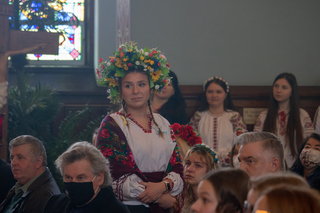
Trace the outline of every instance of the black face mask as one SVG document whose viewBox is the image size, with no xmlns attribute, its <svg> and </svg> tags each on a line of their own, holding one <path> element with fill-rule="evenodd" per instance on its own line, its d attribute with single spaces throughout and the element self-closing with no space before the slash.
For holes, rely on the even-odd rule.
<svg viewBox="0 0 320 213">
<path fill-rule="evenodd" d="M 68 182 L 64 182 L 64 186 L 66 194 L 72 203 L 73 203 L 78 206 L 82 206 L 89 202 L 92 197 L 94 196 L 95 192 L 93 189 L 93 183 L 91 182 Z"/>
</svg>

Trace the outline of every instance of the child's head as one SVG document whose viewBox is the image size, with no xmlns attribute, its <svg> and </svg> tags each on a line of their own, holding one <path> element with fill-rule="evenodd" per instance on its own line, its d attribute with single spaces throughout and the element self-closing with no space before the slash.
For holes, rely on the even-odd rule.
<svg viewBox="0 0 320 213">
<path fill-rule="evenodd" d="M 198 185 L 198 182 L 199 184 L 201 178 L 208 172 L 216 169 L 219 168 L 217 154 L 212 150 L 206 146 L 204 145 L 197 144 L 188 151 L 185 157 L 184 162 L 184 173 L 187 183 L 193 185 Z"/>
</svg>

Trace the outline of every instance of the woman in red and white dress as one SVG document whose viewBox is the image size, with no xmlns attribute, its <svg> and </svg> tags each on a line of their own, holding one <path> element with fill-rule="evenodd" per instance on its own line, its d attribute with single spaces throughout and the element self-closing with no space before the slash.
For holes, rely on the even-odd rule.
<svg viewBox="0 0 320 213">
<path fill-rule="evenodd" d="M 274 80 L 269 102 L 269 106 L 268 110 L 261 112 L 255 123 L 254 130 L 260 132 L 264 131 L 271 132 L 278 136 L 284 147 L 284 157 L 289 168 L 290 168 L 298 156 L 298 149 L 301 145 L 304 139 L 312 134 L 314 130 L 311 120 L 307 112 L 299 107 L 299 97 L 297 81 L 294 75 L 290 73 L 281 73 Z"/>
<path fill-rule="evenodd" d="M 202 139 L 203 143 L 207 144 L 211 148 L 215 150 L 218 154 L 221 166 L 225 167 L 229 167 L 231 149 L 234 144 L 236 136 L 248 131 L 247 128 L 243 121 L 241 115 L 236 110 L 231 99 L 228 84 L 222 77 L 212 77 L 204 82 L 203 89 L 204 90 L 202 104 L 200 108 L 191 119 L 189 123 L 199 134 Z"/>
</svg>

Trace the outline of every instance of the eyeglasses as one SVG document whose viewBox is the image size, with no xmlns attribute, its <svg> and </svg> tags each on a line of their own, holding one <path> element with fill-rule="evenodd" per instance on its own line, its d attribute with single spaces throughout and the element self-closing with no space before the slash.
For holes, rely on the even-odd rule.
<svg viewBox="0 0 320 213">
<path fill-rule="evenodd" d="M 253 209 L 253 205 L 251 205 L 246 199 L 244 202 L 244 213 L 252 213 Z"/>
</svg>

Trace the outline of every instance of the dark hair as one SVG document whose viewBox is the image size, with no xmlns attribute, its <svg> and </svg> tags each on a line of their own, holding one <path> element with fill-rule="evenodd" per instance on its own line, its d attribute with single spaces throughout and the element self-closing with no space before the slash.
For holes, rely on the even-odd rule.
<svg viewBox="0 0 320 213">
<path fill-rule="evenodd" d="M 206 174 L 203 179 L 209 181 L 213 187 L 216 193 L 218 200 L 218 204 L 216 210 L 217 213 L 232 212 L 236 212 L 243 213 L 244 201 L 246 200 L 249 187 L 250 176 L 244 171 L 239 169 L 224 169 L 222 170 L 215 170 Z"/>
<path fill-rule="evenodd" d="M 299 100 L 299 96 L 298 87 L 296 79 L 294 75 L 290 73 L 280 73 L 276 78 L 273 83 L 270 96 L 268 112 L 264 124 L 263 131 L 271 132 L 276 134 L 276 128 L 277 124 L 276 123 L 278 116 L 279 103 L 275 99 L 273 95 L 273 87 L 276 81 L 280 79 L 286 79 L 290 85 L 292 89 L 290 100 L 290 108 L 288 120 L 286 130 L 286 139 L 289 145 L 291 152 L 292 157 L 297 157 L 297 148 L 301 146 L 303 139 L 303 135 L 300 117 Z"/>
<path fill-rule="evenodd" d="M 241 144 L 236 143 L 232 146 L 230 154 L 230 162 L 229 166 L 230 168 L 234 168 L 234 164 L 233 160 L 234 154 L 235 151 L 237 146 Z"/>
<path fill-rule="evenodd" d="M 227 96 L 224 101 L 224 109 L 225 111 L 228 109 L 235 111 L 236 111 L 236 109 L 231 99 L 230 92 L 227 92 L 227 87 L 226 83 L 218 78 L 215 78 L 211 80 L 207 82 L 206 82 L 202 96 L 201 103 L 199 110 L 200 112 L 205 111 L 209 109 L 209 105 L 206 98 L 206 93 L 208 86 L 212 83 L 218 84 L 218 85 L 222 87 L 227 94 Z"/>
<path fill-rule="evenodd" d="M 176 74 L 171 70 L 170 69 L 169 75 L 171 78 L 172 85 L 174 90 L 174 93 L 165 104 L 163 104 L 161 108 L 158 111 L 158 113 L 168 120 L 170 124 L 177 123 L 181 124 L 185 124 L 188 122 L 186 112 L 186 104 L 183 96 L 178 85 L 178 80 Z"/>
<path fill-rule="evenodd" d="M 290 170 L 300 175 L 300 176 L 304 176 L 304 166 L 302 164 L 299 156 L 304 148 L 309 139 L 312 138 L 319 141 L 320 143 L 320 135 L 315 133 L 312 133 L 309 137 L 304 140 L 299 149 L 298 156 L 291 168 Z M 320 167 L 318 167 L 317 170 L 319 169 L 320 172 Z"/>
<path fill-rule="evenodd" d="M 159 132 L 159 136 L 164 137 L 163 133 L 159 126 L 155 120 L 153 114 L 150 102 L 150 97 L 147 102 L 149 110 L 152 117 L 152 119 L 154 123 L 158 128 Z M 149 76 L 142 70 L 144 69 L 140 67 L 140 68 L 131 71 L 127 71 L 125 75 L 127 75 L 129 73 L 141 73 L 147 76 L 148 81 L 149 85 L 148 86 L 150 85 L 149 79 L 150 80 Z M 119 78 L 119 92 L 121 96 L 122 90 L 122 81 L 123 77 L 121 78 Z M 122 100 L 122 106 L 125 113 L 126 115 L 127 113 L 126 108 L 126 104 L 125 100 Z M 127 124 L 128 126 L 128 123 Z"/>
<path fill-rule="evenodd" d="M 26 54 L 18 54 L 20 55 L 15 55 L 11 56 L 11 62 L 12 68 L 13 66 L 16 70 L 20 70 L 23 69 L 27 64 L 28 66 L 28 60 L 26 58 Z"/>
</svg>

